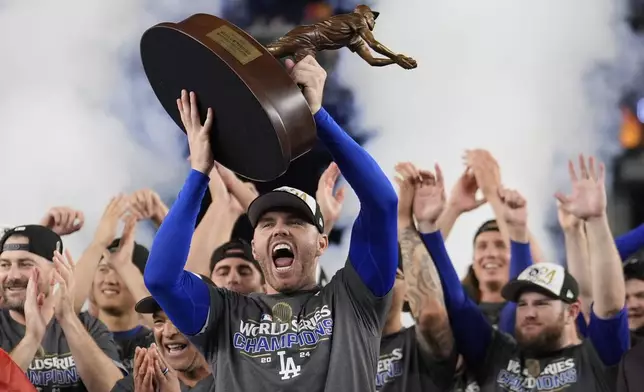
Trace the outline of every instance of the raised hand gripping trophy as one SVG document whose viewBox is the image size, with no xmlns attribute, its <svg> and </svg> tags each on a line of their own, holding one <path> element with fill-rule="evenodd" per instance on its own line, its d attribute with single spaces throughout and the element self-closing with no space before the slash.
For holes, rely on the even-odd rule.
<svg viewBox="0 0 644 392">
<path fill-rule="evenodd" d="M 337 15 L 315 24 L 297 27 L 265 48 L 244 31 L 227 21 L 212 15 L 196 14 L 179 23 L 161 23 L 147 30 L 141 38 L 141 56 L 146 75 L 159 101 L 178 126 L 184 131 L 176 103 L 182 89 L 195 92 L 199 100 L 199 108 L 204 122 L 207 107 L 211 107 L 215 115 L 211 142 L 215 160 L 242 176 L 257 181 L 270 181 L 282 175 L 293 160 L 309 151 L 317 140 L 314 120 L 305 98 L 278 59 L 283 57 L 292 56 L 296 62 L 309 55 L 315 56 L 317 52 L 347 47 L 373 66 L 396 64 L 406 69 L 416 68 L 416 62 L 412 58 L 393 52 L 377 41 L 372 33 L 378 13 L 363 5 L 358 5 L 352 13 Z M 387 58 L 373 58 L 371 49 Z"/>
</svg>

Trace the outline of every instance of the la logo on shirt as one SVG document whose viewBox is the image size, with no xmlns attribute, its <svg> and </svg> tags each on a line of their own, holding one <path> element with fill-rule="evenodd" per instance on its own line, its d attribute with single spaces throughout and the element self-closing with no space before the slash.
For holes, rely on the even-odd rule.
<svg viewBox="0 0 644 392">
<path fill-rule="evenodd" d="M 260 320 L 241 320 L 238 331 L 233 334 L 233 345 L 236 350 L 245 357 L 253 359 L 262 366 L 275 369 L 281 380 L 287 380 L 297 377 L 301 374 L 302 366 L 308 361 L 320 342 L 331 339 L 333 331 L 333 324 L 332 313 L 328 305 L 316 307 L 314 311 L 300 318 L 294 318 L 292 309 L 287 303 L 281 302 L 274 305 L 272 309 L 272 315 L 265 314 L 261 315 Z"/>
</svg>

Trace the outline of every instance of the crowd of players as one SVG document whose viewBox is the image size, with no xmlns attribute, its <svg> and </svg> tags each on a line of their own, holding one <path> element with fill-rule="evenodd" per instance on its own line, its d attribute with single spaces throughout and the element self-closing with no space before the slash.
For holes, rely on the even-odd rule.
<svg viewBox="0 0 644 392">
<path fill-rule="evenodd" d="M 603 164 L 582 156 L 568 164 L 572 193 L 555 195 L 566 245 L 567 269 L 544 259 L 527 226 L 528 205 L 520 192 L 504 188 L 498 163 L 486 150 L 466 151 L 464 172 L 448 196 L 439 165 L 428 171 L 405 161 L 395 167 L 398 192 L 370 155 L 344 133 L 321 105 L 326 73 L 311 56 L 296 64 L 286 62 L 294 81 L 301 85 L 318 126 L 318 135 L 335 160 L 322 176 L 315 197 L 287 186 L 259 196 L 252 186 L 214 162 L 208 135 L 213 118 L 211 109 L 202 125 L 193 93 L 183 91 L 177 102 L 189 138 L 191 171 L 176 201 L 169 210 L 152 190 L 114 197 L 105 210 L 92 241 L 77 261 L 73 261 L 60 238 L 82 228 L 83 213 L 67 208 L 53 208 L 39 224 L 11 227 L 0 240 L 0 283 L 2 290 L 0 317 L 0 389 L 27 391 L 310 391 L 638 391 L 644 368 L 644 345 L 637 344 L 644 330 L 644 262 L 635 257 L 644 244 L 644 225 L 615 240 L 607 222 Z M 345 191 L 335 186 L 341 173 L 358 197 L 362 208 L 353 226 L 346 264 L 323 288 L 318 282 L 317 262 L 328 246 L 328 235 L 340 212 Z M 490 204 L 496 218 L 482 224 L 473 239 L 473 262 L 466 279 L 460 281 L 444 244 L 457 218 L 485 203 Z M 160 226 L 150 251 L 133 240 L 137 223 L 150 219 Z M 245 213 L 254 229 L 252 243 L 231 237 L 232 225 Z M 208 188 L 214 198 L 202 220 L 196 225 L 202 198 Z M 409 311 L 416 324 L 404 328 L 400 317 Z"/>
</svg>

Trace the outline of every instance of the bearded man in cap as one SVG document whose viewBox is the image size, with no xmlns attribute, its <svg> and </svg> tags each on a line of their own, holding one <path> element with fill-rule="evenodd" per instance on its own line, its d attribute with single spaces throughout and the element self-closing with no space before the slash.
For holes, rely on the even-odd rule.
<svg viewBox="0 0 644 392">
<path fill-rule="evenodd" d="M 101 322 L 85 313 L 75 314 L 73 303 L 73 266 L 68 251 L 65 258 L 59 253 L 63 250 L 60 236 L 44 226 L 28 225 L 16 227 L 6 232 L 0 240 L 0 284 L 5 305 L 0 311 L 0 348 L 10 353 L 11 357 L 27 374 L 32 384 L 45 392 L 60 388 L 69 391 L 108 391 L 126 372 L 119 360 L 117 349 L 112 336 Z"/>
</svg>

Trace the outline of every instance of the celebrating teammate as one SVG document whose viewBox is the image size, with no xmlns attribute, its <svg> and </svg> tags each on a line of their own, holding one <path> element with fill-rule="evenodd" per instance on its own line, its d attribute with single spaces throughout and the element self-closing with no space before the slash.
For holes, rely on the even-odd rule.
<svg viewBox="0 0 644 392">
<path fill-rule="evenodd" d="M 373 391 L 381 332 L 389 304 L 397 267 L 397 197 L 388 179 L 370 155 L 347 135 L 321 106 L 326 73 L 312 57 L 307 57 L 295 65 L 291 60 L 286 65 L 294 81 L 299 84 L 315 118 L 319 136 L 360 200 L 361 210 L 354 224 L 347 263 L 323 289 L 316 286 L 316 265 L 329 244 L 319 206 L 313 197 L 296 189 L 283 187 L 261 196 L 250 205 L 248 215 L 254 229 L 252 248 L 266 278 L 267 294 L 255 293 L 245 296 L 218 288 L 210 288 L 195 275 L 183 270 L 202 198 L 208 185 L 208 174 L 214 165 L 209 135 L 214 113 L 209 108 L 205 124 L 201 124 L 194 93 L 184 92 L 177 103 L 189 138 L 192 169 L 177 200 L 170 210 L 154 240 L 144 277 L 149 291 L 175 325 L 203 350 L 208 360 L 213 364 L 217 390 L 242 390 L 247 392 L 271 390 L 290 391 Z"/>
</svg>

